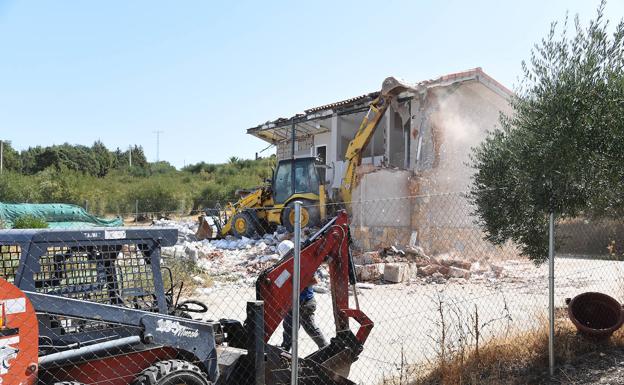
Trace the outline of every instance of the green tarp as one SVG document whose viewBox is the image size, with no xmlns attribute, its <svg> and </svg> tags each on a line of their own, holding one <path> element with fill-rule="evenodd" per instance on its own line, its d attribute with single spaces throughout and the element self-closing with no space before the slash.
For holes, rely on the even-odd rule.
<svg viewBox="0 0 624 385">
<path fill-rule="evenodd" d="M 22 216 L 29 215 L 45 220 L 50 228 L 70 228 L 93 227 L 114 227 L 123 226 L 123 220 L 119 218 L 108 219 L 100 218 L 90 214 L 81 207 L 76 205 L 64 204 L 14 204 L 0 203 L 0 222 L 4 228 L 12 228 L 15 220 Z"/>
</svg>

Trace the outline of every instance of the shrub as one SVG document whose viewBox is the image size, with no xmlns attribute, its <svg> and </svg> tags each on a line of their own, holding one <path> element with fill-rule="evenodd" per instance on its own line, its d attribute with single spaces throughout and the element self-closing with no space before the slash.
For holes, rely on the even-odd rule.
<svg viewBox="0 0 624 385">
<path fill-rule="evenodd" d="M 49 224 L 41 218 L 37 217 L 33 215 L 24 215 L 17 218 L 14 222 L 13 229 L 26 229 L 47 228 Z"/>
</svg>

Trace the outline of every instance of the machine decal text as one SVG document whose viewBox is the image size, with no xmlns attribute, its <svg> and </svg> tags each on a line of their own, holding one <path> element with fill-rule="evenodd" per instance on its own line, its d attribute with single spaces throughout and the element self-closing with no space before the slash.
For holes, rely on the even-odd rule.
<svg viewBox="0 0 624 385">
<path fill-rule="evenodd" d="M 194 329 L 180 324 L 181 322 L 162 319 L 157 320 L 158 325 L 156 330 L 160 332 L 170 333 L 178 337 L 198 338 L 199 334 L 198 329 Z"/>
</svg>

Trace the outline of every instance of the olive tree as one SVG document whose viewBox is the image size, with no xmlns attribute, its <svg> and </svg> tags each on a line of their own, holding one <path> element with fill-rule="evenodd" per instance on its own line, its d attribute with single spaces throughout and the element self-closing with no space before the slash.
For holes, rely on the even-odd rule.
<svg viewBox="0 0 624 385">
<path fill-rule="evenodd" d="M 567 17 L 561 28 L 556 22 L 552 24 L 549 34 L 533 47 L 529 61 L 522 63 L 523 78 L 515 96 L 511 100 L 513 113 L 500 118 L 501 127 L 489 133 L 484 142 L 472 151 L 472 165 L 476 170 L 471 188 L 470 197 L 476 208 L 475 213 L 487 239 L 495 244 L 502 244 L 510 240 L 519 245 L 522 253 L 538 263 L 547 257 L 548 243 L 548 213 L 555 212 L 558 218 L 585 217 L 620 217 L 624 212 L 624 22 L 620 22 L 612 28 L 604 16 L 604 1 L 598 8 L 596 17 L 586 26 L 582 25 L 576 16 L 573 30 L 568 29 Z"/>
</svg>

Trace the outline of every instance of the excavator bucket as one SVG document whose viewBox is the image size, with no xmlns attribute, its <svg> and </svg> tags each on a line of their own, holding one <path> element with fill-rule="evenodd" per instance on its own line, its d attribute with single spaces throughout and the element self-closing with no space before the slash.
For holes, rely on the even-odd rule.
<svg viewBox="0 0 624 385">
<path fill-rule="evenodd" d="M 394 77 L 388 77 L 383 81 L 381 91 L 381 96 L 395 96 L 405 91 L 414 89 L 416 88 L 405 82 Z"/>
</svg>

